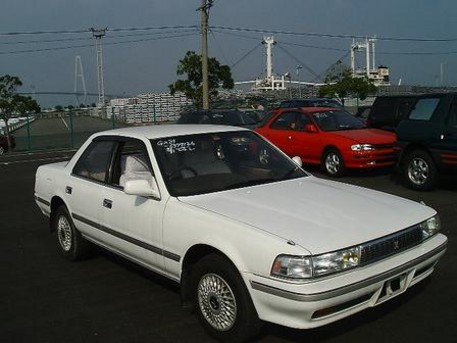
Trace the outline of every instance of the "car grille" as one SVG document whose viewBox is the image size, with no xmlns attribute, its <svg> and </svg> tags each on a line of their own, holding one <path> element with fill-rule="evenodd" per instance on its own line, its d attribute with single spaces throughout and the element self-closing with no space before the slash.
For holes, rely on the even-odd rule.
<svg viewBox="0 0 457 343">
<path fill-rule="evenodd" d="M 360 264 L 363 265 L 368 264 L 405 250 L 420 243 L 422 240 L 422 230 L 420 224 L 399 232 L 380 239 L 362 244 L 360 251 L 361 251 Z"/>
<path fill-rule="evenodd" d="M 394 145 L 395 144 L 378 144 L 373 146 L 376 148 L 374 149 L 378 150 L 393 149 Z"/>
</svg>

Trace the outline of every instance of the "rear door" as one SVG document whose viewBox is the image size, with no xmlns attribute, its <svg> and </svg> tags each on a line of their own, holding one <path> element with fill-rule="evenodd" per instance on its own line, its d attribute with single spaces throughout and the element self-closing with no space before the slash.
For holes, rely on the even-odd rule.
<svg viewBox="0 0 457 343">
<path fill-rule="evenodd" d="M 444 129 L 440 137 L 441 142 L 440 147 L 441 152 L 440 153 L 441 160 L 445 168 L 449 168 L 453 170 L 457 170 L 457 96 L 454 96 L 449 111 L 445 120 L 445 124 Z"/>
<path fill-rule="evenodd" d="M 87 148 L 81 156 L 72 171 L 72 176 L 65 185 L 66 200 L 70 211 L 76 226 L 83 234 L 97 241 L 105 239 L 105 234 L 98 229 L 100 224 L 102 207 L 102 196 L 106 183 L 108 171 L 115 145 L 114 141 L 104 141 L 94 140 Z"/>
</svg>

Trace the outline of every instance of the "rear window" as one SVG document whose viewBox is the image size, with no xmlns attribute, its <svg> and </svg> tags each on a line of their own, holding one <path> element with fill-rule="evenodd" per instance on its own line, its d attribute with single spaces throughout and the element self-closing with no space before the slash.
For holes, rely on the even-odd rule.
<svg viewBox="0 0 457 343">
<path fill-rule="evenodd" d="M 417 101 L 410 113 L 409 118 L 411 120 L 421 120 L 425 121 L 430 120 L 437 107 L 440 100 L 440 98 L 422 98 Z"/>
</svg>

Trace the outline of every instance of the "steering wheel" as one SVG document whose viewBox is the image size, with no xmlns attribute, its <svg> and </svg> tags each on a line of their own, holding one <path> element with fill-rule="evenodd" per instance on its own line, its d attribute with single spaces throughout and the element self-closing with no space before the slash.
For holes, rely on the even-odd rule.
<svg viewBox="0 0 457 343">
<path fill-rule="evenodd" d="M 182 167 L 173 171 L 168 177 L 169 180 L 182 179 L 187 178 L 194 177 L 198 175 L 194 168 L 189 167 L 185 166 L 183 167 Z"/>
</svg>

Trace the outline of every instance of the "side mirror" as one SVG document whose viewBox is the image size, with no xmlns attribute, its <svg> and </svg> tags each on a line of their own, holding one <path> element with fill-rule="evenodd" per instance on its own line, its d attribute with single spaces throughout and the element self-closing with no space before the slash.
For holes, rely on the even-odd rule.
<svg viewBox="0 0 457 343">
<path fill-rule="evenodd" d="M 154 177 L 150 177 L 150 180 L 144 179 L 133 179 L 126 181 L 124 188 L 124 192 L 127 194 L 132 195 L 146 197 L 152 197 L 160 199 L 160 195 L 156 181 Z"/>
<path fill-rule="evenodd" d="M 300 167 L 302 167 L 303 163 L 302 164 L 302 160 L 299 156 L 295 156 L 291 159 Z"/>
<path fill-rule="evenodd" d="M 304 130 L 305 132 L 312 133 L 317 133 L 318 131 L 315 125 L 313 124 L 306 124 Z"/>
</svg>

